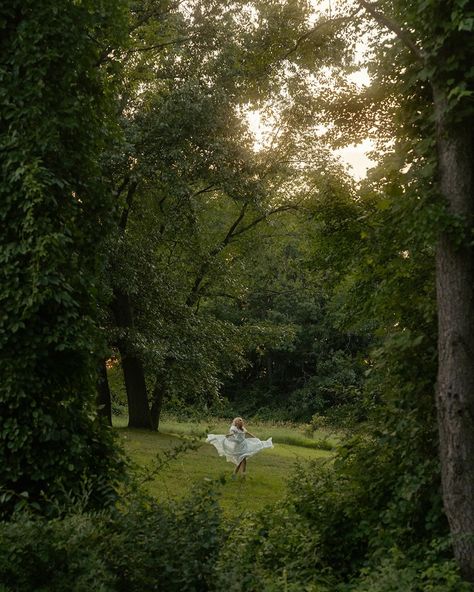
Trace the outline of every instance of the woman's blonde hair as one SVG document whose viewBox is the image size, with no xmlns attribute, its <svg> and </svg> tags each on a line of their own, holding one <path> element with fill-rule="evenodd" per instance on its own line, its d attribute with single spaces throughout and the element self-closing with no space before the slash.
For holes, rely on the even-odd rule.
<svg viewBox="0 0 474 592">
<path fill-rule="evenodd" d="M 235 417 L 232 422 L 232 425 L 235 426 L 237 421 L 239 421 L 240 420 L 243 424 L 243 420 L 242 417 Z"/>
</svg>

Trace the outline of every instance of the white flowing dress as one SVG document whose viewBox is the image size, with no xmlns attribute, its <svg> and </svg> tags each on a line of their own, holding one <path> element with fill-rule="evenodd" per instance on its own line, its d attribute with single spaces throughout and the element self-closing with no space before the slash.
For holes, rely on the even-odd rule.
<svg viewBox="0 0 474 592">
<path fill-rule="evenodd" d="M 206 441 L 214 446 L 220 456 L 225 456 L 227 461 L 239 465 L 241 461 L 257 453 L 266 448 L 273 448 L 272 437 L 264 441 L 254 437 L 246 438 L 246 429 L 240 430 L 237 426 L 231 425 L 229 431 L 232 435 L 228 436 L 224 435 L 209 434 Z"/>
</svg>

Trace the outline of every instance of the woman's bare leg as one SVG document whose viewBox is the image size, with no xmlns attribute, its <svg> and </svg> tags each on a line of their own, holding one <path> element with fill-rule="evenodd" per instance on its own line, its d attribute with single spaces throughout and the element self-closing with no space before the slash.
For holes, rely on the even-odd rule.
<svg viewBox="0 0 474 592">
<path fill-rule="evenodd" d="M 235 468 L 232 474 L 232 479 L 234 479 L 236 478 L 240 468 L 243 461 L 241 461 Z"/>
<path fill-rule="evenodd" d="M 241 469 L 244 475 L 245 474 L 246 466 L 246 459 L 244 458 L 236 467 L 234 470 L 233 475 L 237 476 L 238 473 Z"/>
</svg>

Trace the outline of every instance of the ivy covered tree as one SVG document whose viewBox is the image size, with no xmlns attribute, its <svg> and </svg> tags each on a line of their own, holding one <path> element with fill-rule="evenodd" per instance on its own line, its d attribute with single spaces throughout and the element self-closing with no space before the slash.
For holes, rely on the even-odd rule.
<svg viewBox="0 0 474 592">
<path fill-rule="evenodd" d="M 123 4 L 108 0 L 75 2 L 48 0 L 44 2 L 12 1 L 0 7 L 0 60 L 1 86 L 0 145 L 2 150 L 0 197 L 0 278 L 0 429 L 1 515 L 8 515 L 17 504 L 29 500 L 36 509 L 48 513 L 59 511 L 70 501 L 84 496 L 89 506 L 101 506 L 111 501 L 122 465 L 111 435 L 97 417 L 95 388 L 98 361 L 102 344 L 96 325 L 100 292 L 98 279 L 100 266 L 99 251 L 103 236 L 107 234 L 114 206 L 111 189 L 105 184 L 99 162 L 106 143 L 110 141 L 115 119 L 111 87 L 117 68 L 112 55 L 102 67 L 111 45 L 117 45 L 124 19 Z"/>
</svg>

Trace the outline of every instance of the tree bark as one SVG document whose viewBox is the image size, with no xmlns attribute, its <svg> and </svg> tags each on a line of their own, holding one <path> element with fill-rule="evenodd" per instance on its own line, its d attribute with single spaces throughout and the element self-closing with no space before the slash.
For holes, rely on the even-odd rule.
<svg viewBox="0 0 474 592">
<path fill-rule="evenodd" d="M 151 417 L 152 429 L 158 432 L 160 419 L 163 403 L 165 396 L 165 386 L 160 380 L 156 380 L 152 396 Z"/>
<path fill-rule="evenodd" d="M 101 416 L 105 417 L 109 426 L 112 426 L 112 415 L 111 396 L 109 387 L 105 360 L 101 360 L 98 371 L 97 388 L 97 400 L 99 412 Z"/>
<path fill-rule="evenodd" d="M 118 340 L 117 345 L 121 357 L 121 361 L 124 377 L 127 396 L 129 417 L 128 427 L 139 428 L 152 429 L 152 425 L 143 365 L 140 359 L 127 342 L 126 332 L 134 328 L 133 316 L 133 312 L 129 296 L 119 289 L 114 289 L 114 296 L 111 306 L 115 316 L 118 327 L 126 334 Z"/>
<path fill-rule="evenodd" d="M 159 429 L 160 418 L 164 400 L 166 399 L 168 394 L 167 379 L 169 372 L 171 371 L 175 361 L 174 357 L 167 356 L 164 361 L 164 367 L 156 374 L 154 387 L 152 397 L 151 417 L 152 419 L 152 429 L 157 430 Z"/>
<path fill-rule="evenodd" d="M 267 380 L 267 384 L 268 388 L 271 388 L 273 383 L 273 363 L 271 355 L 271 352 L 267 352 L 266 357 L 266 366 Z"/>
<path fill-rule="evenodd" d="M 460 223 L 465 235 L 459 229 L 449 228 L 440 235 L 437 247 L 436 266 L 438 321 L 438 351 L 439 359 L 437 389 L 437 407 L 440 443 L 440 454 L 444 505 L 453 539 L 454 552 L 464 578 L 474 583 L 474 248 L 472 242 L 472 232 L 474 220 L 474 145 L 473 122 L 464 122 L 462 127 L 449 122 L 443 93 L 434 87 L 434 99 L 437 128 L 437 142 L 441 192 L 446 202 L 448 214 Z"/>
<path fill-rule="evenodd" d="M 127 395 L 128 408 L 129 418 L 128 427 L 137 428 L 153 429 L 152 424 L 143 367 L 140 359 L 136 356 L 129 353 L 119 345 L 119 349 L 124 376 Z"/>
</svg>

